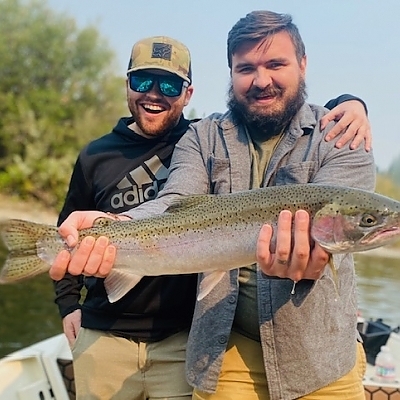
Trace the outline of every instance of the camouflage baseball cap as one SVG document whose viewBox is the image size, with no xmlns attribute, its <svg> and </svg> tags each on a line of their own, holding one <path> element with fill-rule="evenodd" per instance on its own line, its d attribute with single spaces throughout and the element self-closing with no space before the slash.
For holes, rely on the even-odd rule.
<svg viewBox="0 0 400 400">
<path fill-rule="evenodd" d="M 192 79 L 191 68 L 191 60 L 190 53 L 187 47 L 180 42 L 171 38 L 163 36 L 157 36 L 143 39 L 135 43 L 132 49 L 132 52 L 128 67 L 127 73 L 140 70 L 149 69 L 160 69 L 177 75 L 181 78 L 190 83 Z"/>
</svg>

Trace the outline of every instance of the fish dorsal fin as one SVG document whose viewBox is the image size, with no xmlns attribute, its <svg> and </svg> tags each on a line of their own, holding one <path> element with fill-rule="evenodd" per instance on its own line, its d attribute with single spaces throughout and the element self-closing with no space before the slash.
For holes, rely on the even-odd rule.
<svg viewBox="0 0 400 400">
<path fill-rule="evenodd" d="M 178 198 L 174 199 L 165 211 L 169 213 L 173 213 L 177 211 L 181 211 L 193 208 L 204 204 L 211 199 L 212 195 L 189 195 L 187 196 L 181 196 Z"/>
<path fill-rule="evenodd" d="M 106 278 L 104 282 L 105 289 L 110 303 L 113 303 L 119 300 L 128 292 L 139 283 L 143 276 L 141 276 L 126 272 L 122 270 L 116 269 L 112 269 L 110 273 Z"/>
<path fill-rule="evenodd" d="M 204 276 L 200 283 L 199 288 L 199 292 L 197 296 L 197 300 L 199 301 L 201 300 L 211 292 L 214 287 L 218 284 L 227 273 L 226 271 L 221 271 L 217 270 L 217 271 L 210 272 L 208 273 L 204 273 Z"/>
</svg>

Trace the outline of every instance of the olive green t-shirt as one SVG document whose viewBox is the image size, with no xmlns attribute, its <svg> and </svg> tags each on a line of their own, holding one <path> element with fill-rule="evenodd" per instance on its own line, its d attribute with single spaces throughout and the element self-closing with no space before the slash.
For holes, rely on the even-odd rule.
<svg viewBox="0 0 400 400">
<path fill-rule="evenodd" d="M 252 264 L 241 268 L 239 274 L 239 296 L 233 326 L 234 330 L 254 340 L 260 341 L 257 296 L 257 279 L 256 264 Z M 253 138 L 247 132 L 249 140 L 251 155 L 251 189 L 259 188 L 263 186 L 265 173 L 273 152 L 276 146 L 280 141 L 282 134 L 273 137 L 267 140 L 261 140 Z"/>
</svg>

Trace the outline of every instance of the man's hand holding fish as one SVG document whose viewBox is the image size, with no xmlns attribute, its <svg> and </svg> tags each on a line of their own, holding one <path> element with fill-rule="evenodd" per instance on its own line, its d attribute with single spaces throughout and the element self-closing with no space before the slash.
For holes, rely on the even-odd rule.
<svg viewBox="0 0 400 400">
<path fill-rule="evenodd" d="M 302 279 L 318 279 L 321 275 L 329 259 L 329 254 L 320 246 L 316 243 L 312 243 L 309 233 L 310 231 L 310 218 L 308 213 L 304 210 L 298 210 L 294 215 L 293 233 L 292 230 L 292 214 L 289 210 L 284 210 L 279 214 L 276 237 L 276 249 L 270 252 L 271 244 L 274 234 L 272 226 L 267 224 L 262 227 L 257 244 L 257 261 L 259 266 L 266 275 L 275 276 L 282 278 L 288 278 L 296 282 Z"/>
<path fill-rule="evenodd" d="M 52 266 L 49 272 L 50 276 L 53 280 L 61 280 L 67 272 L 73 275 L 91 275 L 99 277 L 104 277 L 108 275 L 115 261 L 116 249 L 114 245 L 108 245 L 109 239 L 103 235 L 96 240 L 92 235 L 84 238 L 72 257 L 68 250 L 63 250 L 59 253 Z M 83 211 L 85 212 L 76 211 L 71 214 L 67 221 L 59 227 L 59 233 L 66 241 L 70 247 L 75 247 L 78 242 L 79 233 L 78 230 L 92 227 L 95 221 L 100 218 L 109 218 L 114 219 L 110 214 L 98 211 Z M 121 220 L 130 218 L 122 215 L 117 218 Z"/>
</svg>

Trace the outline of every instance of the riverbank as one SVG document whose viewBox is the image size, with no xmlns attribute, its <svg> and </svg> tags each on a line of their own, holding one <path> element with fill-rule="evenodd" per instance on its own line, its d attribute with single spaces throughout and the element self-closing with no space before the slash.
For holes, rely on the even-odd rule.
<svg viewBox="0 0 400 400">
<path fill-rule="evenodd" d="M 58 215 L 56 211 L 52 209 L 46 209 L 43 205 L 31 201 L 29 202 L 22 201 L 17 198 L 10 196 L 6 196 L 0 193 L 0 220 L 13 218 L 18 219 L 23 219 L 35 222 L 41 223 L 52 224 L 56 224 Z"/>
</svg>

